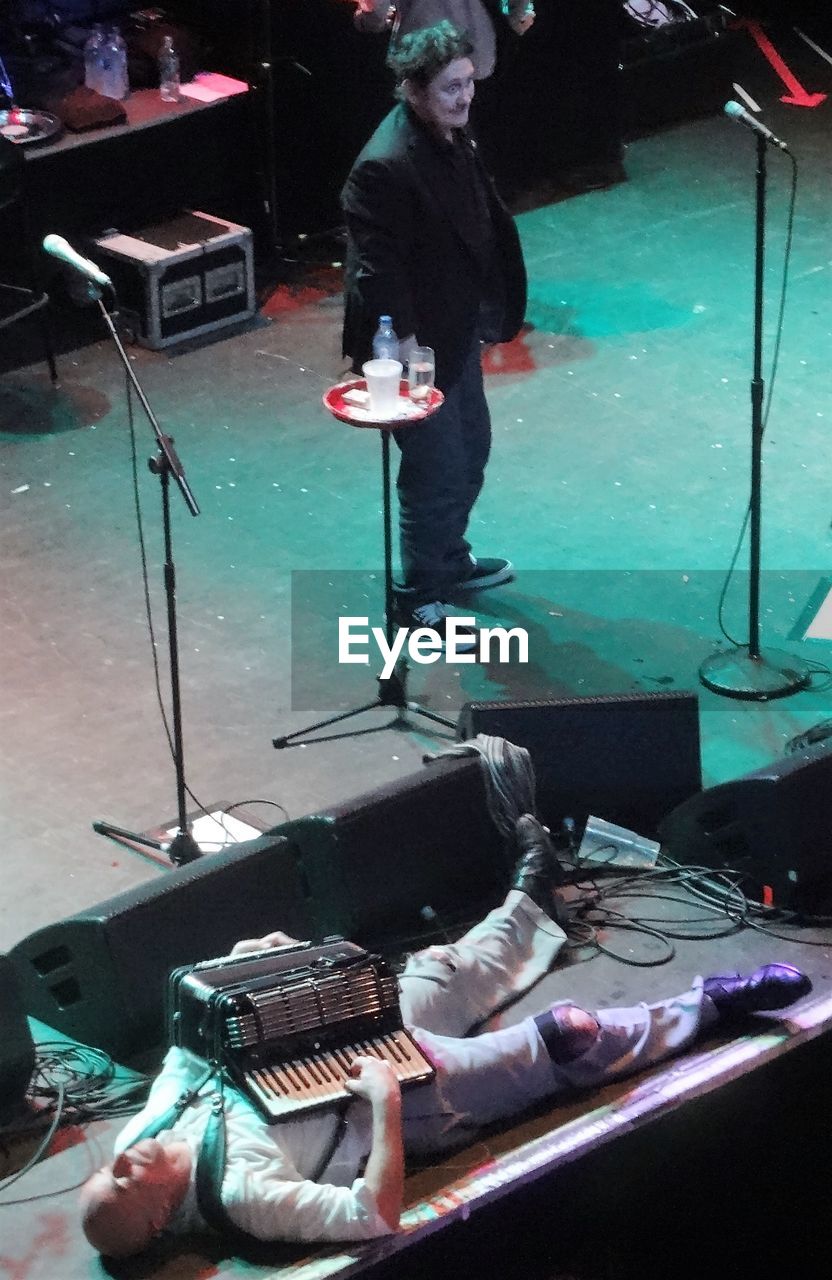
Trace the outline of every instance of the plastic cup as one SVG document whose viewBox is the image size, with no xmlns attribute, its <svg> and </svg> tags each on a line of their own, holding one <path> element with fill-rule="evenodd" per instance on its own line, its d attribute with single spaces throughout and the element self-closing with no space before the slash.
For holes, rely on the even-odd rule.
<svg viewBox="0 0 832 1280">
<path fill-rule="evenodd" d="M 362 371 L 366 380 L 370 403 L 370 411 L 373 417 L 380 420 L 391 420 L 397 415 L 400 386 L 403 368 L 399 361 L 390 359 L 373 359 L 363 365 Z"/>
</svg>

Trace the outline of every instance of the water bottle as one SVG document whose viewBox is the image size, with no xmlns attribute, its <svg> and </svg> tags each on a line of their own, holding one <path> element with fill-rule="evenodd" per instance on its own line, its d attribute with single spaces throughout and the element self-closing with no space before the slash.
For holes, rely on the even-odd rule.
<svg viewBox="0 0 832 1280">
<path fill-rule="evenodd" d="M 164 35 L 162 44 L 158 57 L 158 64 L 161 101 L 169 102 L 178 102 L 180 98 L 180 67 L 179 58 L 174 48 L 172 35 Z"/>
<path fill-rule="evenodd" d="M 84 83 L 87 88 L 97 92 L 101 92 L 102 70 L 102 51 L 104 43 L 104 34 L 102 26 L 97 23 L 92 26 L 91 32 L 84 46 Z"/>
<path fill-rule="evenodd" d="M 374 359 L 389 359 L 398 360 L 399 344 L 397 336 L 392 326 L 392 318 L 388 315 L 381 315 L 379 321 L 379 325 L 372 342 L 373 355 Z"/>
<path fill-rule="evenodd" d="M 126 98 L 129 92 L 126 45 L 117 27 L 114 27 L 103 43 L 101 52 L 102 76 L 99 92 L 108 97 L 118 100 Z"/>
</svg>

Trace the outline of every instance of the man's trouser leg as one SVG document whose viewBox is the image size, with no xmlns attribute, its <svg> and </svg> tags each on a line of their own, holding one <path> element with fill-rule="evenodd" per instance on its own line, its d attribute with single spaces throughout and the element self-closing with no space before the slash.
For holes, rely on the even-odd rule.
<svg viewBox="0 0 832 1280">
<path fill-rule="evenodd" d="M 403 1095 L 406 1149 L 414 1154 L 440 1150 L 470 1140 L 483 1125 L 509 1118 L 568 1089 L 598 1085 L 638 1071 L 686 1048 L 717 1015 L 703 999 L 701 979 L 697 979 L 689 992 L 656 1004 L 600 1011 L 592 1015 L 599 1025 L 596 1039 L 586 1051 L 566 1065 L 553 1062 L 533 1016 L 514 1026 L 460 1040 L 418 1032 L 417 1039 L 438 1070 L 433 1088 L 421 1096 L 418 1089 Z"/>
<path fill-rule="evenodd" d="M 520 890 L 511 890 L 504 903 L 453 944 L 431 947 L 410 957 L 400 979 L 401 1007 L 404 1023 L 446 1036 L 462 1036 L 508 1001 L 524 993 L 552 967 L 567 935 Z"/>
<path fill-rule="evenodd" d="M 405 609 L 429 601 L 444 599 L 450 587 L 471 574 L 470 547 L 465 535 L 471 510 L 481 489 L 490 448 L 491 431 L 489 414 L 483 387 L 479 343 L 474 342 L 459 379 L 445 391 L 445 404 L 425 422 L 399 428 L 392 433 L 402 453 L 397 482 L 403 584 L 398 592 L 399 604 Z"/>
</svg>

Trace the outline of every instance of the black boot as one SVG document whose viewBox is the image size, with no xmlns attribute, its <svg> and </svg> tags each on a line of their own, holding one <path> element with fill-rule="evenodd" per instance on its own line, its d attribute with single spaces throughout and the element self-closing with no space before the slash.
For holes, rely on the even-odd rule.
<svg viewBox="0 0 832 1280">
<path fill-rule="evenodd" d="M 713 976 L 704 979 L 704 991 L 716 1008 L 722 1021 L 738 1021 L 755 1012 L 779 1010 L 785 1008 L 806 995 L 812 990 L 812 983 L 809 977 L 792 965 L 777 963 L 770 963 L 759 968 L 746 978 L 738 973 Z"/>
<path fill-rule="evenodd" d="M 517 821 L 515 829 L 515 842 L 520 854 L 511 882 L 510 887 L 524 893 L 553 920 L 565 929 L 568 923 L 568 914 L 564 903 L 557 892 L 557 888 L 562 882 L 562 871 L 549 835 L 537 819 L 530 814 L 524 814 Z"/>
</svg>

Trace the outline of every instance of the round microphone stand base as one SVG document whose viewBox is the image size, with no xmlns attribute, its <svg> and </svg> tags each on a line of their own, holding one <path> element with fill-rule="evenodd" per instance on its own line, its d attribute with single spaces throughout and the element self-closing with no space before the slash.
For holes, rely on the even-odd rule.
<svg viewBox="0 0 832 1280">
<path fill-rule="evenodd" d="M 782 651 L 767 648 L 761 649 L 758 655 L 752 656 L 748 645 L 726 651 L 715 653 L 703 662 L 699 670 L 699 679 L 705 687 L 716 693 L 737 699 L 751 701 L 766 701 L 789 695 L 808 687 L 812 670 L 793 655 Z"/>
</svg>

